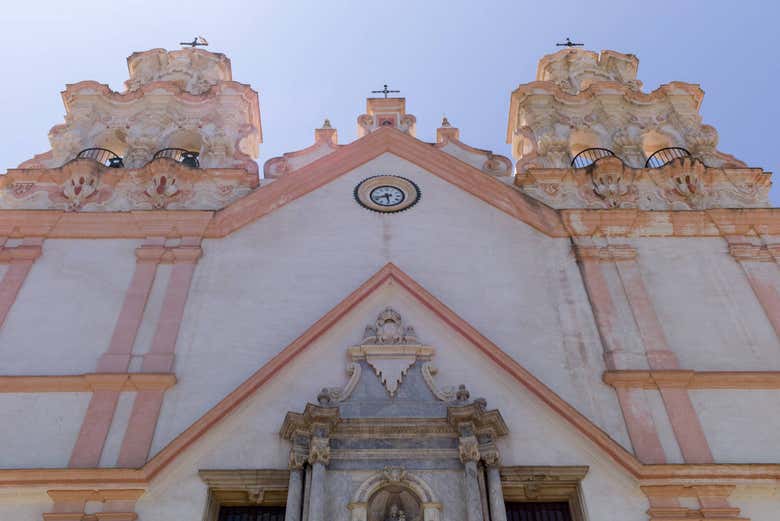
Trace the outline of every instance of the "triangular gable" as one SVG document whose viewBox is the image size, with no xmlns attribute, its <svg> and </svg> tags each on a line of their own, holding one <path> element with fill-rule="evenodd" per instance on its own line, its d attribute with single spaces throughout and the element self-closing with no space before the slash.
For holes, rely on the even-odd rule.
<svg viewBox="0 0 780 521">
<path fill-rule="evenodd" d="M 303 196 L 384 153 L 388 152 L 408 161 L 453 184 L 511 216 L 550 236 L 559 237 L 569 237 L 556 211 L 433 146 L 392 128 L 381 128 L 295 171 L 286 174 L 216 213 L 205 232 L 207 237 L 220 237 L 225 236 L 284 205 Z"/>
<path fill-rule="evenodd" d="M 161 471 L 191 445 L 247 400 L 282 369 L 339 321 L 357 305 L 381 287 L 389 280 L 394 281 L 460 335 L 517 380 L 523 386 L 630 472 L 636 475 L 641 465 L 636 458 L 518 363 L 392 263 L 389 263 L 333 308 L 299 337 L 285 348 L 147 462 L 143 469 L 150 479 Z"/>
</svg>

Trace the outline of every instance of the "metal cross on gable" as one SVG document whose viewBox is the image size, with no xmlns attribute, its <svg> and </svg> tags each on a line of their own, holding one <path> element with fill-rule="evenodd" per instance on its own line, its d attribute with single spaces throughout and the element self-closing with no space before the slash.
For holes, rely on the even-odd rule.
<svg viewBox="0 0 780 521">
<path fill-rule="evenodd" d="M 401 91 L 397 90 L 389 90 L 387 84 L 384 84 L 384 86 L 383 90 L 373 90 L 370 92 L 380 94 L 378 93 L 384 94 L 384 98 L 387 99 L 389 93 L 398 93 Z"/>
<path fill-rule="evenodd" d="M 180 45 L 185 46 L 190 46 L 194 48 L 198 46 L 207 46 L 209 45 L 207 40 L 201 36 L 196 36 L 193 40 L 192 42 L 180 42 Z"/>
<path fill-rule="evenodd" d="M 573 42 L 567 37 L 563 43 L 556 43 L 556 46 L 563 46 L 571 48 L 572 47 L 578 46 L 582 46 L 585 44 L 581 43 L 577 43 Z"/>
</svg>

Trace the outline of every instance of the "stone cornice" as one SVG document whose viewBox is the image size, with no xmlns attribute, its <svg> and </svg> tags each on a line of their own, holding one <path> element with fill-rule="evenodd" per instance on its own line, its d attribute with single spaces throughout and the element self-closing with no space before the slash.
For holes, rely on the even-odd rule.
<svg viewBox="0 0 780 521">
<path fill-rule="evenodd" d="M 0 393 L 38 393 L 61 392 L 91 392 L 99 389 L 104 390 L 127 391 L 152 390 L 165 390 L 176 384 L 176 376 L 171 373 L 88 373 L 90 374 L 72 375 L 18 376 L 0 376 Z"/>
<path fill-rule="evenodd" d="M 701 372 L 686 370 L 652 371 L 634 370 L 605 371 L 602 378 L 605 383 L 614 387 L 656 389 L 660 387 L 677 387 L 691 389 L 780 389 L 780 371 L 709 371 Z"/>
</svg>

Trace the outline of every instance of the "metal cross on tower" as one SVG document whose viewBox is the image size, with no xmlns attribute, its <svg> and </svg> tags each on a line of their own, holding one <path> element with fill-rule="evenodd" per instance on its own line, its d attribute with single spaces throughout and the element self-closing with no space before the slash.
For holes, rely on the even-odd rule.
<svg viewBox="0 0 780 521">
<path fill-rule="evenodd" d="M 570 40 L 571 39 L 567 37 L 564 43 L 556 43 L 556 46 L 563 46 L 571 48 L 572 47 L 578 46 L 582 46 L 585 44 L 579 43 L 575 43 Z"/>
<path fill-rule="evenodd" d="M 196 36 L 193 40 L 192 42 L 180 42 L 180 45 L 185 46 L 190 46 L 194 48 L 198 46 L 207 46 L 209 45 L 206 39 L 201 36 Z"/>
<path fill-rule="evenodd" d="M 398 93 L 401 91 L 397 90 L 388 90 L 388 85 L 384 83 L 384 87 L 383 90 L 374 90 L 370 92 L 375 93 L 380 93 L 384 94 L 384 98 L 387 99 L 389 93 Z"/>
</svg>

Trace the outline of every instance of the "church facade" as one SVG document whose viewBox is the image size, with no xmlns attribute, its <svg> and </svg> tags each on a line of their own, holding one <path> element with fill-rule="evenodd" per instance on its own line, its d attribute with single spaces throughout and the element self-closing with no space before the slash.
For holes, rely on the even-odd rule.
<svg viewBox="0 0 780 521">
<path fill-rule="evenodd" d="M 637 78 L 638 60 L 631 54 L 568 49 L 541 58 L 536 78 L 510 93 L 507 136 L 513 159 L 461 142 L 458 129 L 445 119 L 432 142 L 419 138 L 404 98 L 369 98 L 354 142 L 342 144 L 328 120 L 315 130 L 312 146 L 257 164 L 262 135 L 258 94 L 233 78 L 227 56 L 187 48 L 133 53 L 124 92 L 90 80 L 66 86 L 65 121 L 50 130 L 51 148 L 0 177 L 0 520 L 17 521 L 587 521 L 776 520 L 780 504 L 780 214 L 767 201 L 771 175 L 717 149 L 718 133 L 698 115 L 704 91 L 697 85 L 671 81 L 648 93 Z"/>
</svg>

